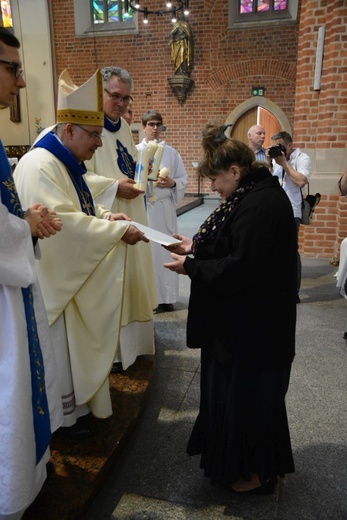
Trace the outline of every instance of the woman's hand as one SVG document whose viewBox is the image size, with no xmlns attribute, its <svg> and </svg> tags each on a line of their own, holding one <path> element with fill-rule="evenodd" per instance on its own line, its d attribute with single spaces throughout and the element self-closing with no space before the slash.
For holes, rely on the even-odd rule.
<svg viewBox="0 0 347 520">
<path fill-rule="evenodd" d="M 171 253 L 171 257 L 172 257 L 174 261 L 169 263 L 164 263 L 163 266 L 168 269 L 177 273 L 180 274 L 186 275 L 187 274 L 185 270 L 183 265 L 185 260 L 185 256 L 174 254 L 176 253 Z"/>
<path fill-rule="evenodd" d="M 190 238 L 177 234 L 173 234 L 172 236 L 177 239 L 181 241 L 181 244 L 175 244 L 168 246 L 164 246 L 165 248 L 171 252 L 181 255 L 187 255 L 191 253 L 192 251 L 192 241 Z"/>
</svg>

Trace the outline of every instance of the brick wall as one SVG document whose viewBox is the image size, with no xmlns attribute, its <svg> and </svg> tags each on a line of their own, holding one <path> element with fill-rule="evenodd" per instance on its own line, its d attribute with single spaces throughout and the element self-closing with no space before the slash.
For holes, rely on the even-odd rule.
<svg viewBox="0 0 347 520">
<path fill-rule="evenodd" d="M 224 122 L 232 111 L 251 97 L 251 87 L 259 84 L 266 87 L 266 96 L 284 112 L 293 128 L 295 145 L 311 151 L 314 157 L 314 168 L 320 170 L 319 154 L 339 147 L 340 151 L 346 147 L 347 84 L 346 77 L 346 8 L 344 0 L 307 0 L 299 2 L 300 24 L 232 30 L 228 29 L 228 5 L 220 0 L 190 0 L 190 25 L 194 39 L 194 67 L 191 75 L 195 85 L 184 104 L 180 105 L 167 80 L 173 75 L 169 42 L 171 25 L 168 17 L 151 17 L 148 25 L 144 26 L 140 17 L 138 34 L 120 36 L 76 37 L 74 33 L 74 13 L 72 0 L 52 0 L 57 75 L 66 67 L 77 84 L 84 82 L 99 66 L 116 65 L 129 69 L 135 82 L 134 101 L 134 122 L 140 122 L 143 112 L 155 108 L 162 113 L 167 127 L 166 140 L 181 153 L 189 174 L 188 193 L 197 193 L 197 178 L 192 162 L 200 160 L 201 131 L 207 121 L 213 119 Z M 316 211 L 313 225 L 303 227 L 300 237 L 300 248 L 304 255 L 330 257 L 337 256 L 339 243 L 347 232 L 346 203 L 337 196 L 336 183 L 334 178 L 333 189 L 321 190 L 322 200 Z M 319 93 L 313 90 L 317 33 L 319 26 L 326 24 L 322 87 Z M 164 7 L 164 0 L 146 0 L 145 4 L 150 8 Z M 206 195 L 210 195 L 209 182 L 203 179 L 200 190 Z M 339 165 L 334 171 L 340 172 L 343 165 Z"/>
<path fill-rule="evenodd" d="M 345 169 L 347 133 L 347 25 L 347 5 L 343 0 L 317 0 L 302 2 L 299 35 L 294 124 L 295 143 L 299 146 L 314 149 L 317 160 L 315 167 L 317 174 L 326 175 L 333 169 L 336 174 L 331 181 L 331 192 L 323 196 L 320 204 L 316 209 L 313 226 L 304 226 L 300 237 L 301 249 L 306 256 L 338 257 L 340 241 L 347 236 L 347 205 L 344 199 L 336 194 L 336 180 Z M 322 71 L 321 87 L 319 91 L 313 90 L 313 85 L 318 27 L 325 25 L 324 57 Z M 320 165 L 319 160 L 320 156 L 329 157 L 332 169 L 328 163 Z"/>
</svg>

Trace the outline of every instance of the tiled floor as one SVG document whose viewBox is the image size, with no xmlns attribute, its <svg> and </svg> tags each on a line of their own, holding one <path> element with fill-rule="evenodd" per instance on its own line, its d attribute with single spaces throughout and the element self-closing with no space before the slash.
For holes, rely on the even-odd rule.
<svg viewBox="0 0 347 520">
<path fill-rule="evenodd" d="M 92 417 L 88 418 L 92 427 L 96 434 L 90 439 L 82 441 L 61 438 L 58 434 L 54 434 L 51 444 L 51 458 L 48 477 L 38 497 L 25 513 L 23 520 L 81 520 L 107 477 L 112 467 L 122 451 L 123 447 L 129 439 L 144 406 L 146 396 L 154 370 L 154 360 L 150 358 L 139 358 L 124 374 L 111 374 L 110 378 L 111 394 L 114 412 L 112 417 L 106 420 L 98 420 Z M 195 232 L 207 213 L 217 205 L 217 201 L 207 201 L 195 209 L 194 213 L 187 212 L 180 216 L 186 234 Z M 186 198 L 182 206 L 196 202 L 196 197 Z M 159 321 L 165 317 L 158 317 Z"/>
</svg>

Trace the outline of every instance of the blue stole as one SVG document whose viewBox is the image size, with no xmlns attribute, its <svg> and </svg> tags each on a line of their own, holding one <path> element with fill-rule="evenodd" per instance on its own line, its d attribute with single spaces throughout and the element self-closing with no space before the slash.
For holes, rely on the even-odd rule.
<svg viewBox="0 0 347 520">
<path fill-rule="evenodd" d="M 45 387 L 44 366 L 35 317 L 32 289 L 30 285 L 28 288 L 22 288 L 22 292 L 27 326 L 29 353 L 31 373 L 32 399 L 33 416 L 36 447 L 36 464 L 40 461 L 50 443 L 51 438 L 50 421 L 47 398 Z M 10 213 L 22 219 L 24 214 L 15 186 L 10 166 L 3 146 L 0 139 L 0 189 L 2 202 L 7 208 Z"/>
<path fill-rule="evenodd" d="M 79 199 L 82 211 L 88 215 L 92 215 L 95 216 L 94 202 L 90 191 L 83 177 L 87 170 L 83 162 L 79 163 L 73 155 L 63 144 L 57 137 L 56 135 L 51 132 L 43 137 L 40 141 L 36 143 L 35 148 L 44 148 L 50 152 L 64 164 L 71 179 Z"/>
<path fill-rule="evenodd" d="M 117 162 L 119 168 L 121 172 L 129 178 L 134 180 L 135 168 L 135 162 L 132 156 L 128 151 L 126 147 L 123 145 L 119 139 L 116 139 L 116 152 L 118 157 Z M 113 133 L 117 132 L 121 127 L 122 122 L 121 117 L 115 124 L 108 118 L 104 115 L 104 128 Z"/>
</svg>

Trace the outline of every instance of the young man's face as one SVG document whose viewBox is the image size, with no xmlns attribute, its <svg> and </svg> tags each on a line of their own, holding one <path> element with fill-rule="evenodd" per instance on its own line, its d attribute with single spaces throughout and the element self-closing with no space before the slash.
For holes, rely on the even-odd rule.
<svg viewBox="0 0 347 520">
<path fill-rule="evenodd" d="M 4 106 L 11 106 L 20 90 L 26 86 L 26 84 L 22 75 L 16 78 L 16 75 L 21 68 L 21 62 L 18 49 L 0 43 L 0 104 Z M 5 62 L 10 62 L 11 64 Z"/>
<path fill-rule="evenodd" d="M 160 138 L 162 131 L 162 127 L 163 123 L 157 119 L 155 119 L 151 121 L 148 121 L 146 125 L 142 127 L 144 132 L 146 136 L 146 140 L 148 141 L 153 140 L 160 140 Z"/>
</svg>

